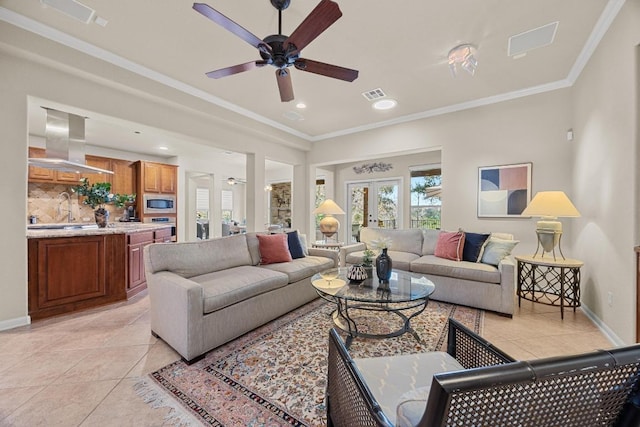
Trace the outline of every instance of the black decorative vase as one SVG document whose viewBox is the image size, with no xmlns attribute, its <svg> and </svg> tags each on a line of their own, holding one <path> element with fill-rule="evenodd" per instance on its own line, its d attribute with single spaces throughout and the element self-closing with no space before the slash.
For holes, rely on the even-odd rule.
<svg viewBox="0 0 640 427">
<path fill-rule="evenodd" d="M 388 282 L 391 276 L 392 268 L 392 259 L 388 256 L 387 252 L 387 248 L 383 248 L 381 253 L 376 259 L 376 271 L 378 278 L 380 282 Z"/>
<path fill-rule="evenodd" d="M 104 228 L 107 226 L 109 217 L 109 211 L 104 208 L 99 208 L 94 211 L 95 221 L 99 228 Z"/>
</svg>

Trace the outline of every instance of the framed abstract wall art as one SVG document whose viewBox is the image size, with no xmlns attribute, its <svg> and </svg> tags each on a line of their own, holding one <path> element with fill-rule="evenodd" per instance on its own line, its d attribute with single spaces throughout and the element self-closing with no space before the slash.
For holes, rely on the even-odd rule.
<svg viewBox="0 0 640 427">
<path fill-rule="evenodd" d="M 519 164 L 483 167 L 479 167 L 477 213 L 477 217 L 519 217 L 531 199 L 531 179 L 532 163 L 522 163 Z"/>
</svg>

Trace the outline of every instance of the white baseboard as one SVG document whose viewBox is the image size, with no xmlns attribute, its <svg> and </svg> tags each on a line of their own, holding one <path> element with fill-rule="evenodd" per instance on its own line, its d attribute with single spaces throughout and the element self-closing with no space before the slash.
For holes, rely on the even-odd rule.
<svg viewBox="0 0 640 427">
<path fill-rule="evenodd" d="M 31 319 L 29 315 L 22 317 L 0 321 L 0 331 L 11 329 L 18 327 L 27 325 L 31 324 Z"/>
<path fill-rule="evenodd" d="M 613 345 L 617 346 L 621 346 L 628 345 L 612 330 L 583 303 L 581 306 L 581 308 L 585 314 L 602 332 Z"/>
</svg>

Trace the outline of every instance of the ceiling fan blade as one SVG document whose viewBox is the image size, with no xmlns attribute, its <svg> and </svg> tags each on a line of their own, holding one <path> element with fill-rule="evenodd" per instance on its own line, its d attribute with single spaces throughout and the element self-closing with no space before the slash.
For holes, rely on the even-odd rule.
<svg viewBox="0 0 640 427">
<path fill-rule="evenodd" d="M 277 69 L 276 72 L 277 81 L 281 99 L 282 102 L 288 102 L 294 99 L 294 95 L 290 73 L 287 69 Z"/>
<path fill-rule="evenodd" d="M 252 61 L 242 64 L 240 64 L 208 72 L 206 74 L 208 77 L 216 79 L 243 72 L 251 70 L 259 66 L 267 65 L 267 61 Z"/>
<path fill-rule="evenodd" d="M 343 15 L 339 8 L 338 4 L 330 0 L 322 0 L 316 7 L 293 32 L 284 43 L 285 49 L 289 49 L 289 45 L 293 44 L 298 52 L 299 52 Z"/>
<path fill-rule="evenodd" d="M 347 81 L 352 82 L 358 77 L 359 71 L 334 65 L 324 63 L 302 58 L 296 60 L 294 64 L 297 69 L 325 76 Z"/>
<path fill-rule="evenodd" d="M 256 36 L 229 18 L 204 3 L 193 3 L 193 9 L 242 39 L 256 48 L 262 50 L 270 51 L 272 49 Z"/>
</svg>

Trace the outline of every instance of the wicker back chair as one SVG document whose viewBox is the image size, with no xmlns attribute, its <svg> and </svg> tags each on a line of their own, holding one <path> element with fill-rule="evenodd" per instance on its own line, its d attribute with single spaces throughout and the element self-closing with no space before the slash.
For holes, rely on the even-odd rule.
<svg viewBox="0 0 640 427">
<path fill-rule="evenodd" d="M 631 399 L 640 400 L 637 393 L 640 364 L 640 345 L 631 346 L 573 356 L 549 358 L 525 362 L 516 361 L 459 323 L 450 319 L 448 352 L 466 369 L 434 375 L 424 413 L 417 426 L 475 426 L 479 427 L 502 426 L 534 427 L 569 426 L 583 427 L 596 426 L 640 426 L 638 406 Z M 329 349 L 327 397 L 327 421 L 329 426 L 392 426 L 388 416 L 383 412 L 335 329 L 330 332 Z"/>
</svg>

